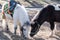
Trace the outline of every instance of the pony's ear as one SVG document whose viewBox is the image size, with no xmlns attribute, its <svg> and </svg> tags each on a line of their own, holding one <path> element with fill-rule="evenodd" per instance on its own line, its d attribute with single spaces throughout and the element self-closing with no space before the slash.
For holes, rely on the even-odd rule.
<svg viewBox="0 0 60 40">
<path fill-rule="evenodd" d="M 55 7 L 53 5 L 49 5 L 45 8 L 47 8 L 51 10 L 55 10 Z"/>
</svg>

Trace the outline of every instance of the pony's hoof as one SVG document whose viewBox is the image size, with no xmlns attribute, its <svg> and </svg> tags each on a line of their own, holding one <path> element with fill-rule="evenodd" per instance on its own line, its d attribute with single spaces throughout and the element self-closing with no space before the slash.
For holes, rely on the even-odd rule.
<svg viewBox="0 0 60 40">
<path fill-rule="evenodd" d="M 16 31 L 14 33 L 16 36 Z"/>
</svg>

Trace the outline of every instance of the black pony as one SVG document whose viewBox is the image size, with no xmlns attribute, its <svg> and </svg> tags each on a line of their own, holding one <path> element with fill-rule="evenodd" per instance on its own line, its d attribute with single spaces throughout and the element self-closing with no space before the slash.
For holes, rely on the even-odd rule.
<svg viewBox="0 0 60 40">
<path fill-rule="evenodd" d="M 30 36 L 33 37 L 39 30 L 39 29 L 44 22 L 46 21 L 50 23 L 50 28 L 53 32 L 54 28 L 54 25 L 55 27 L 54 22 L 60 22 L 60 10 L 55 10 L 55 7 L 52 5 L 48 5 L 48 6 L 42 9 L 39 13 L 37 17 L 37 18 L 34 19 L 31 24 L 32 29 L 31 30 Z M 34 22 L 34 23 L 33 24 L 33 22 Z"/>
</svg>

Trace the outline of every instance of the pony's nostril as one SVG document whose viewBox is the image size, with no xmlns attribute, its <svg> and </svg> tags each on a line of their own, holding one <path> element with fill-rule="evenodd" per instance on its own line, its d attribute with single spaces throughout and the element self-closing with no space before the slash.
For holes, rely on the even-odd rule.
<svg viewBox="0 0 60 40">
<path fill-rule="evenodd" d="M 30 33 L 30 36 L 33 37 L 35 35 L 32 33 Z"/>
</svg>

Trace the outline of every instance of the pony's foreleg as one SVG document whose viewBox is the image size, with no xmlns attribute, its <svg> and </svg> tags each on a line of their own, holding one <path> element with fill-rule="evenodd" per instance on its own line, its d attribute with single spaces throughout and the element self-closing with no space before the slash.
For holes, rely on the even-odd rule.
<svg viewBox="0 0 60 40">
<path fill-rule="evenodd" d="M 17 24 L 17 19 L 15 18 L 13 18 L 14 24 L 13 22 L 14 26 L 14 33 L 16 36 Z"/>
<path fill-rule="evenodd" d="M 17 25 L 14 25 L 14 33 L 16 36 Z"/>
<path fill-rule="evenodd" d="M 52 32 L 51 35 L 52 37 L 54 33 L 54 22 L 52 22 L 54 21 L 50 22 L 50 28 Z"/>
</svg>

